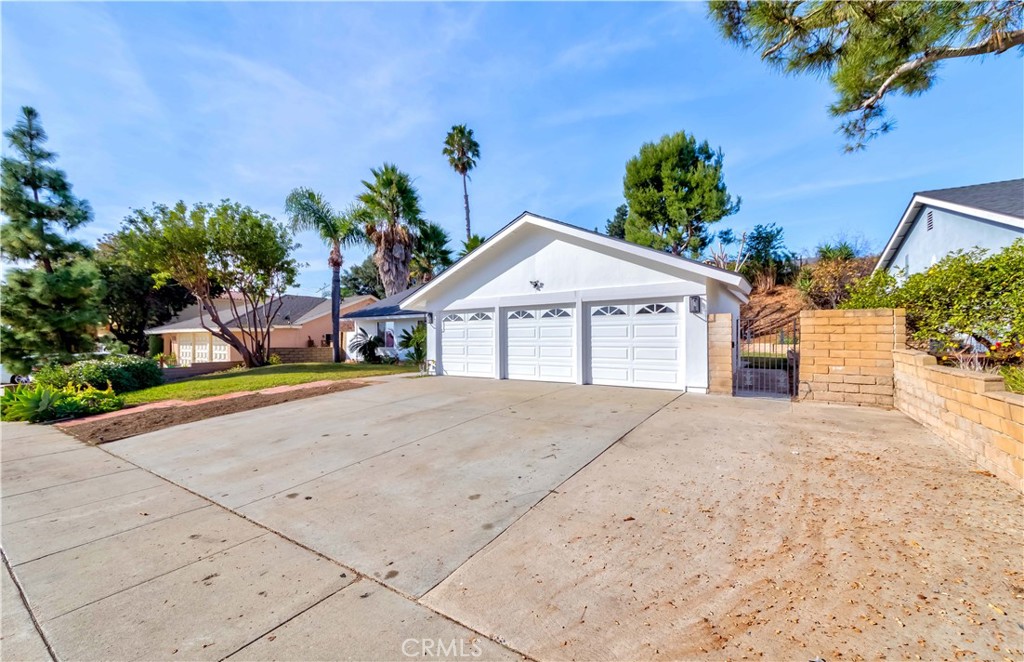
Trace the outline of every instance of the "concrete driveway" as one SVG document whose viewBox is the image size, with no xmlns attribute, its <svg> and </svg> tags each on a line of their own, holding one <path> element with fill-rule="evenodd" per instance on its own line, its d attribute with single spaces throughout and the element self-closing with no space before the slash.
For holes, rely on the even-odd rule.
<svg viewBox="0 0 1024 662">
<path fill-rule="evenodd" d="M 42 658 L 46 650 L 35 623 L 59 658 L 84 659 L 404 659 L 408 657 L 490 659 L 688 659 L 698 657 L 945 657 L 966 649 L 978 656 L 1020 657 L 1021 598 L 1019 496 L 997 481 L 978 474 L 915 423 L 895 412 L 698 396 L 646 390 L 466 379 L 406 379 L 167 429 L 95 448 L 86 448 L 50 428 L 3 426 L 3 548 L 32 615 L 4 584 L 3 657 Z"/>
</svg>

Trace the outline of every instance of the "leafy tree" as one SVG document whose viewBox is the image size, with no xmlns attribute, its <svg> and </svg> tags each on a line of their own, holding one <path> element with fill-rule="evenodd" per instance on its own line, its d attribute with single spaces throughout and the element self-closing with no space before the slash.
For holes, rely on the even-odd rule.
<svg viewBox="0 0 1024 662">
<path fill-rule="evenodd" d="M 468 240 L 463 243 L 459 253 L 459 258 L 464 257 L 484 243 L 486 240 L 483 236 L 474 234 L 470 236 Z"/>
<path fill-rule="evenodd" d="M 145 329 L 167 323 L 179 312 L 195 301 L 190 292 L 172 279 L 158 287 L 150 270 L 131 258 L 123 232 L 106 236 L 99 241 L 94 254 L 94 262 L 106 287 L 106 291 L 102 301 L 111 334 L 120 342 L 124 343 L 133 354 L 146 355 L 150 348 L 150 339 L 144 333 Z"/>
<path fill-rule="evenodd" d="M 372 295 L 382 300 L 386 295 L 380 277 L 379 271 L 371 254 L 363 262 L 349 267 L 341 276 L 341 283 L 343 295 L 347 297 L 351 296 Z"/>
<path fill-rule="evenodd" d="M 429 282 L 436 275 L 452 264 L 453 260 L 451 251 L 448 247 L 449 235 L 443 228 L 436 224 L 427 222 L 422 227 L 417 237 L 414 249 L 413 258 L 410 265 L 410 276 L 419 283 Z"/>
<path fill-rule="evenodd" d="M 471 238 L 470 213 L 467 184 L 468 172 L 474 168 L 480 156 L 479 143 L 474 139 L 473 130 L 468 128 L 464 125 L 454 125 L 446 136 L 443 154 L 448 157 L 449 163 L 454 170 L 462 176 L 466 222 L 466 232 L 467 240 Z"/>
<path fill-rule="evenodd" d="M 817 263 L 803 268 L 798 275 L 796 286 L 813 306 L 820 309 L 836 309 L 850 296 L 850 288 L 871 273 L 876 261 L 872 258 L 845 257 L 845 251 L 839 251 L 837 257 L 819 258 Z"/>
<path fill-rule="evenodd" d="M 751 281 L 756 289 L 767 292 L 772 290 L 776 284 L 790 280 L 794 274 L 794 254 L 785 247 L 782 228 L 771 222 L 771 224 L 757 224 L 750 233 L 745 235 L 746 249 L 745 260 L 740 270 L 747 279 Z"/>
<path fill-rule="evenodd" d="M 296 188 L 287 196 L 285 208 L 290 217 L 293 232 L 310 230 L 316 233 L 323 242 L 330 246 L 328 265 L 332 271 L 331 294 L 332 336 L 333 362 L 338 363 L 342 361 L 340 334 L 340 318 L 341 284 L 340 271 L 343 264 L 342 248 L 366 241 L 353 211 L 339 213 L 335 211 L 321 194 L 307 188 Z"/>
<path fill-rule="evenodd" d="M 417 233 L 423 224 L 419 195 L 408 174 L 401 171 L 393 164 L 385 163 L 381 168 L 371 169 L 373 181 L 362 181 L 366 191 L 357 197 L 362 206 L 359 214 L 365 225 L 365 234 L 375 247 L 374 257 L 387 297 L 409 288 L 409 268 Z"/>
<path fill-rule="evenodd" d="M 190 208 L 182 201 L 172 207 L 157 205 L 151 210 L 136 210 L 127 220 L 124 240 L 134 259 L 152 269 L 158 286 L 172 279 L 188 290 L 200 304 L 200 324 L 214 335 L 238 351 L 247 367 L 266 365 L 270 358 L 270 334 L 287 288 L 295 284 L 299 267 L 292 255 L 295 246 L 288 229 L 269 216 L 242 205 L 225 200 L 218 205 L 196 204 Z M 223 320 L 215 302 L 217 287 L 222 287 L 229 293 L 231 319 Z M 232 318 L 240 319 L 238 334 L 226 325 Z"/>
<path fill-rule="evenodd" d="M 908 329 L 913 339 L 926 344 L 936 343 L 940 352 L 954 351 L 963 346 L 965 338 L 972 338 L 987 348 L 991 359 L 999 362 L 1020 363 L 1024 344 L 1024 240 L 1019 239 L 1010 246 L 995 254 L 982 249 L 952 252 L 925 271 L 906 276 L 902 274 L 895 275 L 879 270 L 852 286 L 847 300 L 841 304 L 841 308 L 906 308 Z"/>
<path fill-rule="evenodd" d="M 102 324 L 101 300 L 105 291 L 98 270 L 87 259 L 88 251 L 84 245 L 68 237 L 70 233 L 91 220 L 91 210 L 87 202 L 75 197 L 64 172 L 50 165 L 56 160 L 56 154 L 45 148 L 47 137 L 34 108 L 23 107 L 16 125 L 4 134 L 15 156 L 2 158 L 2 188 L 0 192 L 0 212 L 4 217 L 0 238 L 0 249 L 6 259 L 26 263 L 31 266 L 9 268 L 2 288 L 3 312 L 0 333 L 4 363 L 15 372 L 26 373 L 40 360 L 70 360 L 73 354 L 92 349 L 95 343 L 95 329 Z"/>
<path fill-rule="evenodd" d="M 884 100 L 890 94 L 916 96 L 930 89 L 938 77 L 939 67 L 944 60 L 997 54 L 1024 45 L 1024 5 L 1017 0 L 982 2 L 958 1 L 922 1 L 866 2 L 859 0 L 737 1 L 711 0 L 709 13 L 729 41 L 760 51 L 763 61 L 788 73 L 806 73 L 829 78 L 838 98 L 830 108 L 831 115 L 844 118 L 841 127 L 848 151 L 863 149 L 868 141 L 890 130 L 894 124 L 886 118 Z"/>
<path fill-rule="evenodd" d="M 628 205 L 622 204 L 617 207 L 613 218 L 606 221 L 605 235 L 621 239 L 626 239 L 626 222 L 628 215 Z"/>
<path fill-rule="evenodd" d="M 627 162 L 623 190 L 629 207 L 624 238 L 635 243 L 671 252 L 674 256 L 685 254 L 697 258 L 710 242 L 708 226 L 739 210 L 739 197 L 734 201 L 727 191 L 723 177 L 723 153 L 712 149 L 707 141 L 698 144 L 695 138 L 682 131 L 672 135 L 666 135 L 657 143 L 647 143 L 641 147 L 639 155 Z"/>
</svg>

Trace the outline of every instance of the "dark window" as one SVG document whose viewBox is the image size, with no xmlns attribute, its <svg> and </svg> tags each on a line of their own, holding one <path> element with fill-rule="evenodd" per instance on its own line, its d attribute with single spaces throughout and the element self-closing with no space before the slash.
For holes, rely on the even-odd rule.
<svg viewBox="0 0 1024 662">
<path fill-rule="evenodd" d="M 546 311 L 542 314 L 542 318 L 561 318 L 570 317 L 571 315 L 567 310 L 559 308 L 551 309 Z"/>
<path fill-rule="evenodd" d="M 510 313 L 509 318 L 512 319 L 533 319 L 535 315 L 531 312 L 526 310 L 517 310 Z"/>
<path fill-rule="evenodd" d="M 593 313 L 593 316 L 626 315 L 625 311 L 618 307 L 612 306 L 605 306 L 596 309 Z"/>
<path fill-rule="evenodd" d="M 676 312 L 671 307 L 661 304 L 649 304 L 637 311 L 637 314 L 668 314 Z"/>
</svg>

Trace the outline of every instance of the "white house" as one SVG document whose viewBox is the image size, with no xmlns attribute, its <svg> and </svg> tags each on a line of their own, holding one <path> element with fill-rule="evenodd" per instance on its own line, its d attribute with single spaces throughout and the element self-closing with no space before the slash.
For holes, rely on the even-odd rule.
<svg viewBox="0 0 1024 662">
<path fill-rule="evenodd" d="M 902 271 L 908 274 L 924 271 L 952 251 L 977 247 L 997 252 L 1024 236 L 1024 178 L 1006 181 L 915 193 L 876 265 L 876 270 Z"/>
<path fill-rule="evenodd" d="M 401 301 L 402 309 L 427 311 L 428 353 L 438 374 L 661 388 L 706 393 L 708 386 L 707 314 L 730 313 L 737 317 L 752 288 L 739 274 L 571 226 L 526 212 L 449 269 Z"/>
<path fill-rule="evenodd" d="M 404 359 L 409 352 L 399 349 L 398 344 L 403 332 L 412 330 L 420 323 L 426 321 L 426 312 L 403 309 L 398 304 L 417 290 L 417 286 L 378 301 L 351 313 L 342 315 L 342 319 L 353 323 L 355 328 L 344 337 L 346 349 L 354 334 L 364 333 L 369 336 L 380 336 L 384 341 L 384 346 L 379 350 L 380 354 L 395 356 Z M 349 357 L 357 361 L 362 359 L 356 352 L 349 352 Z"/>
</svg>

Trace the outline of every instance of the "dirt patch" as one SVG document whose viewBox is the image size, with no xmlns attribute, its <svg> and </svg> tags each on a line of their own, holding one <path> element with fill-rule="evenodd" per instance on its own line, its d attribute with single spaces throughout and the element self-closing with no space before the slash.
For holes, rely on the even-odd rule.
<svg viewBox="0 0 1024 662">
<path fill-rule="evenodd" d="M 185 404 L 154 409 L 142 409 L 132 414 L 130 409 L 120 416 L 76 423 L 72 425 L 57 425 L 65 432 L 86 443 L 97 444 L 109 442 L 182 424 L 316 396 L 368 386 L 367 382 L 340 381 L 327 385 L 297 389 L 273 393 L 253 393 L 230 398 L 195 404 Z"/>
</svg>

